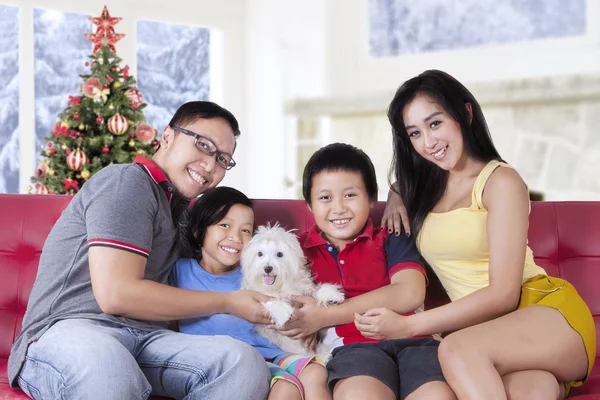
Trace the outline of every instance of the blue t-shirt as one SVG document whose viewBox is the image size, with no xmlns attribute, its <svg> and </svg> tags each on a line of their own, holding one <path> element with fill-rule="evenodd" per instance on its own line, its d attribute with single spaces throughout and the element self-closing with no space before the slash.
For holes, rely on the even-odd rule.
<svg viewBox="0 0 600 400">
<path fill-rule="evenodd" d="M 210 335 L 226 335 L 249 344 L 258 350 L 266 360 L 270 360 L 285 352 L 267 339 L 257 333 L 253 324 L 238 317 L 228 314 L 216 314 L 211 316 L 179 320 L 179 331 L 187 334 Z M 226 275 L 214 275 L 204 270 L 195 259 L 179 258 L 172 269 L 170 280 L 172 285 L 184 289 L 225 293 L 240 290 L 241 286 L 242 275 L 239 268 Z"/>
</svg>

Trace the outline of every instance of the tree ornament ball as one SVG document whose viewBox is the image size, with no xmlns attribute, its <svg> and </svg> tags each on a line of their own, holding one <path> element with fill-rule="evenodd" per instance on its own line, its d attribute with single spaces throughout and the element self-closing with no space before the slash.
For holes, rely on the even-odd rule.
<svg viewBox="0 0 600 400">
<path fill-rule="evenodd" d="M 50 189 L 45 185 L 41 184 L 42 185 L 37 186 L 35 192 L 37 194 L 48 194 L 50 193 Z"/>
<path fill-rule="evenodd" d="M 84 152 L 79 149 L 76 149 L 69 154 L 67 158 L 67 164 L 70 169 L 76 171 L 80 170 L 87 162 L 87 157 Z"/>
<path fill-rule="evenodd" d="M 135 142 L 134 140 L 130 140 L 128 143 L 129 147 L 135 147 Z"/>
<path fill-rule="evenodd" d="M 108 120 L 108 128 L 111 133 L 118 136 L 124 134 L 129 128 L 129 124 L 126 118 L 120 114 L 116 114 Z"/>
<path fill-rule="evenodd" d="M 102 149 L 103 154 L 104 153 L 108 153 L 110 152 L 110 148 L 109 147 L 105 145 Z"/>
<path fill-rule="evenodd" d="M 136 129 L 135 134 L 138 140 L 145 144 L 149 144 L 152 143 L 156 136 L 156 131 L 153 127 L 146 123 L 142 124 L 140 124 Z"/>
<path fill-rule="evenodd" d="M 103 119 L 101 116 L 97 116 L 96 121 L 98 124 L 102 124 L 104 120 Z"/>
<path fill-rule="evenodd" d="M 114 88 L 118 88 L 122 86 L 122 83 L 119 81 L 115 81 L 113 85 Z"/>
<path fill-rule="evenodd" d="M 98 79 L 94 78 L 89 78 L 82 84 L 81 88 L 81 92 L 87 97 L 91 98 L 95 96 L 96 94 L 102 90 L 102 85 L 100 81 Z"/>
<path fill-rule="evenodd" d="M 80 124 L 78 127 L 79 130 L 82 131 L 85 129 L 85 125 L 84 124 Z"/>
<path fill-rule="evenodd" d="M 90 178 L 91 174 L 89 170 L 86 169 L 81 172 L 81 176 L 84 180 L 88 180 Z"/>
</svg>

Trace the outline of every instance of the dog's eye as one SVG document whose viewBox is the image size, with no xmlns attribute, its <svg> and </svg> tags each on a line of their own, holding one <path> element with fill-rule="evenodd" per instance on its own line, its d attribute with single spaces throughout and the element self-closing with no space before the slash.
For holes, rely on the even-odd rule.
<svg viewBox="0 0 600 400">
<path fill-rule="evenodd" d="M 283 253 L 282 252 L 278 252 L 277 255 L 277 257 L 281 258 L 282 256 L 283 258 Z"/>
<path fill-rule="evenodd" d="M 259 251 L 258 253 L 258 257 L 262 257 L 263 255 L 263 253 Z"/>
</svg>

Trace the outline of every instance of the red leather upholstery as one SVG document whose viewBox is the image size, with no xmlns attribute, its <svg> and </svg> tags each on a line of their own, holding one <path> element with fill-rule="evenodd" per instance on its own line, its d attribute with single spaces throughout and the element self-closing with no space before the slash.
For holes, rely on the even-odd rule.
<svg viewBox="0 0 600 400">
<path fill-rule="evenodd" d="M 23 393 L 9 388 L 6 373 L 6 363 L 12 342 L 20 329 L 22 318 L 36 273 L 39 258 L 44 241 L 54 223 L 70 200 L 68 196 L 0 195 L 0 320 L 0 400 L 27 398 Z M 600 293 L 597 289 L 600 277 L 600 202 L 540 202 L 532 204 L 529 238 L 536 260 L 549 274 L 567 279 L 575 285 L 592 310 L 598 330 L 600 323 Z M 307 230 L 314 222 L 313 217 L 303 200 L 254 200 L 257 223 L 276 222 L 289 229 Z M 579 400 L 600 400 L 600 367 L 597 363 L 588 382 L 583 387 L 573 390 L 572 395 Z M 445 302 L 444 294 L 433 284 L 429 286 L 428 304 Z M 380 222 L 384 204 L 379 203 L 371 214 L 376 224 Z"/>
</svg>

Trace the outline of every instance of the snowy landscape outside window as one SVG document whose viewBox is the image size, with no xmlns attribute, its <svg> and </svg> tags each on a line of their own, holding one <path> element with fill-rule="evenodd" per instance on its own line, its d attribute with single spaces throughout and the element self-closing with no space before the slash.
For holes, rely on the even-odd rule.
<svg viewBox="0 0 600 400">
<path fill-rule="evenodd" d="M 0 193 L 19 193 L 19 187 L 19 70 L 18 56 L 19 44 L 19 8 L 0 5 L 0 128 Z"/>
<path fill-rule="evenodd" d="M 89 56 L 92 52 L 93 46 L 83 35 L 94 31 L 93 25 L 86 15 L 38 9 L 34 9 L 34 59 L 35 81 L 35 103 L 36 165 L 41 158 L 41 145 L 45 144 L 44 137 L 50 135 L 53 125 L 58 122 L 58 113 L 64 109 L 69 95 L 80 95 L 79 86 L 81 82 L 79 75 L 89 72 L 90 68 L 85 66 Z"/>
<path fill-rule="evenodd" d="M 210 91 L 210 29 L 167 23 L 144 21 L 139 21 L 137 25 L 137 38 L 138 42 L 137 61 L 138 86 L 145 102 L 149 105 L 144 110 L 148 123 L 156 129 L 160 135 L 176 110 L 180 105 L 188 101 L 201 100 L 208 100 Z"/>
<path fill-rule="evenodd" d="M 419 0 L 368 0 L 370 33 L 370 55 L 376 57 L 385 57 L 439 50 L 448 50 L 480 45 L 500 44 L 538 39 L 577 36 L 583 35 L 586 30 L 586 0 L 507 0 L 503 1 L 491 0 Z"/>
</svg>

